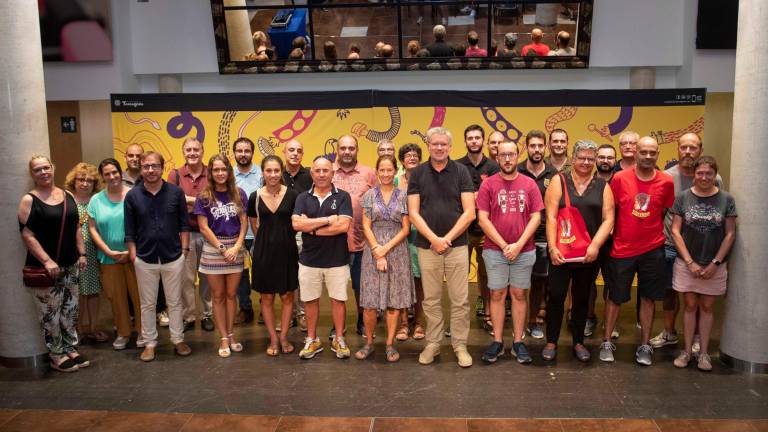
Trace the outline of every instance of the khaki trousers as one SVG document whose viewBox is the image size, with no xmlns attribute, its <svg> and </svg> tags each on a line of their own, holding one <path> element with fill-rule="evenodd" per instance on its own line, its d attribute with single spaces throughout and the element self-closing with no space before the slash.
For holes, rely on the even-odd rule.
<svg viewBox="0 0 768 432">
<path fill-rule="evenodd" d="M 141 334 L 141 305 L 138 288 L 135 269 L 132 263 L 117 263 L 113 264 L 100 264 L 100 279 L 104 293 L 111 303 L 114 322 L 117 329 L 117 335 L 124 337 L 130 337 L 132 329 L 129 311 L 129 301 L 132 302 L 135 313 L 135 326 L 140 338 Z"/>
<path fill-rule="evenodd" d="M 423 308 L 427 320 L 426 339 L 428 343 L 440 343 L 443 336 L 444 319 L 441 304 L 444 279 L 450 301 L 450 320 L 451 342 L 454 350 L 466 347 L 469 331 L 468 269 L 469 265 L 467 245 L 448 249 L 443 255 L 438 255 L 430 249 L 417 248 L 422 277 L 422 284 L 424 293 Z"/>
</svg>

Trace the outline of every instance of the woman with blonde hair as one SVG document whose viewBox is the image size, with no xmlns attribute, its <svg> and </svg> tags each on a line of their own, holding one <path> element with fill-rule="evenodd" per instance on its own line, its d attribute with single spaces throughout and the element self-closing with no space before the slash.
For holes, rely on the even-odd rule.
<svg viewBox="0 0 768 432">
<path fill-rule="evenodd" d="M 82 339 L 102 343 L 108 341 L 109 337 L 105 332 L 96 330 L 98 318 L 99 298 L 101 291 L 101 286 L 99 278 L 99 262 L 97 256 L 97 249 L 91 238 L 89 230 L 89 216 L 87 210 L 91 197 L 102 189 L 102 184 L 96 166 L 82 162 L 75 165 L 66 176 L 64 188 L 73 195 L 76 203 L 79 216 L 79 228 L 82 234 L 86 252 L 87 267 L 80 273 L 79 296 L 80 313 L 78 321 L 78 328 Z"/>
<path fill-rule="evenodd" d="M 217 154 L 211 157 L 207 166 L 208 174 L 208 185 L 201 191 L 196 200 L 193 213 L 197 218 L 200 232 L 205 240 L 200 261 L 199 272 L 205 275 L 212 290 L 214 320 L 221 337 L 218 353 L 221 358 L 230 357 L 232 351 L 239 352 L 243 349 L 242 344 L 236 341 L 233 331 L 236 303 L 236 294 L 243 271 L 244 259 L 243 247 L 247 224 L 245 208 L 247 197 L 244 191 L 236 186 L 233 169 L 229 160 L 224 154 Z"/>
<path fill-rule="evenodd" d="M 33 155 L 29 162 L 29 171 L 34 183 L 33 189 L 22 197 L 17 213 L 22 238 L 27 250 L 23 283 L 31 290 L 36 303 L 45 343 L 48 350 L 52 368 L 64 372 L 73 372 L 90 364 L 88 360 L 77 352 L 78 337 L 76 327 L 78 312 L 77 290 L 80 271 L 85 270 L 87 263 L 83 236 L 78 224 L 79 219 L 74 196 L 54 185 L 55 168 L 47 156 Z"/>
</svg>

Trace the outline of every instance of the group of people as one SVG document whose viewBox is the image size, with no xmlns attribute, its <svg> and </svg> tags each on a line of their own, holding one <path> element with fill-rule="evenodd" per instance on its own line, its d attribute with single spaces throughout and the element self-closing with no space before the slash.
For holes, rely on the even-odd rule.
<svg viewBox="0 0 768 432">
<path fill-rule="evenodd" d="M 448 334 L 459 365 L 467 368 L 474 362 L 466 347 L 470 328 L 469 273 L 473 251 L 477 264 L 480 296 L 476 308 L 493 340 L 480 358 L 492 364 L 505 353 L 504 320 L 511 314 L 513 334 L 510 354 L 523 364 L 533 361 L 523 336 L 547 340 L 540 354 L 544 361 L 556 359 L 562 320 L 567 316 L 575 358 L 588 362 L 592 354 L 584 339 L 595 330 L 596 277 L 601 270 L 605 281 L 604 337 L 599 349 L 600 360 L 612 363 L 619 306 L 630 300 L 633 280 L 637 274 L 638 318 L 642 338 L 635 355 L 638 364 L 651 365 L 653 348 L 677 343 L 678 292 L 684 293 L 684 348 L 673 364 L 683 368 L 695 359 L 699 370 L 711 370 L 708 348 L 715 299 L 726 291 L 727 273 L 725 263 L 734 240 L 736 210 L 733 198 L 723 190 L 715 159 L 702 155 L 702 140 L 695 133 L 684 134 L 678 139 L 679 163 L 663 172 L 657 168 L 659 145 L 653 138 L 626 131 L 619 136 L 620 161 L 613 146 L 578 139 L 569 158 L 567 131 L 529 131 L 520 147 L 496 130 L 486 138 L 483 127 L 471 124 L 463 131 L 467 155 L 452 161 L 453 136 L 449 130 L 437 126 L 426 133 L 428 159 L 422 163 L 422 147 L 408 143 L 396 150 L 392 140 L 378 142 L 376 166 L 369 168 L 358 161 L 359 143 L 353 135 L 339 137 L 335 155 L 315 157 L 309 169 L 303 166 L 303 145 L 295 139 L 283 145 L 283 159 L 273 154 L 254 164 L 254 142 L 242 136 L 232 144 L 233 167 L 227 154 L 215 154 L 203 163 L 204 145 L 194 137 L 183 140 L 184 166 L 166 171 L 164 155 L 132 143 L 126 150 L 125 172 L 118 160 L 107 158 L 96 167 L 81 162 L 67 175 L 66 191 L 54 186 L 54 165 L 46 156 L 34 155 L 28 164 L 35 187 L 21 199 L 18 214 L 22 237 L 28 251 L 26 265 L 43 267 L 56 283 L 33 291 L 53 369 L 70 372 L 90 364 L 77 350 L 80 337 L 106 338 L 95 329 L 99 293 L 102 289 L 111 303 L 116 331 L 113 348 L 125 349 L 135 328 L 141 361 L 153 361 L 158 340 L 157 318 L 167 307 L 167 323 L 176 355 L 190 355 L 183 333 L 197 320 L 196 286 L 203 306 L 201 327 L 219 333 L 218 356 L 225 358 L 244 349 L 234 332 L 235 321 L 250 322 L 255 317 L 249 291 L 260 293 L 261 314 L 270 337 L 266 355 L 275 356 L 295 352 L 287 331 L 298 311 L 308 333 L 298 356 L 308 360 L 324 350 L 317 329 L 323 286 L 331 299 L 331 349 L 339 359 L 352 356 L 345 338 L 347 290 L 350 279 L 357 312 L 356 330 L 365 340 L 353 356 L 361 361 L 375 353 L 375 329 L 380 315 L 386 320 L 386 361 L 399 361 L 396 341 L 426 339 L 418 362 L 429 365 L 440 353 L 443 334 Z M 651 339 L 655 302 L 664 300 L 665 330 Z M 450 322 L 447 331 L 441 303 L 444 290 L 450 299 Z M 581 256 L 571 257 L 566 246 L 575 241 L 585 243 Z M 282 308 L 277 328 L 274 297 L 280 297 Z M 564 218 L 566 214 L 580 214 L 580 224 Z"/>
</svg>

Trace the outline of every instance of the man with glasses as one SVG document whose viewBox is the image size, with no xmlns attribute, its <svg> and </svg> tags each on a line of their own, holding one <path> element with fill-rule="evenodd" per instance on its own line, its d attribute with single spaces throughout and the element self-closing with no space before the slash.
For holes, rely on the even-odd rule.
<svg viewBox="0 0 768 432">
<path fill-rule="evenodd" d="M 178 187 L 162 180 L 164 159 L 161 154 L 151 151 L 141 155 L 141 172 L 143 180 L 127 193 L 124 204 L 125 237 L 130 259 L 134 263 L 141 302 L 142 338 L 146 346 L 140 357 L 142 361 L 148 362 L 154 360 L 158 336 L 155 319 L 155 313 L 159 282 L 162 281 L 170 319 L 170 338 L 178 355 L 185 356 L 191 354 L 191 349 L 184 341 L 184 333 L 182 303 L 182 276 L 186 257 L 189 252 L 189 234 L 188 217 L 184 192 Z"/>
<path fill-rule="evenodd" d="M 612 247 L 605 277 L 608 294 L 605 309 L 605 331 L 600 353 L 600 360 L 613 363 L 615 346 L 610 342 L 611 333 L 619 315 L 620 304 L 630 301 L 632 284 L 636 273 L 638 278 L 637 293 L 641 303 L 640 308 L 641 341 L 636 353 L 636 363 L 648 366 L 652 364 L 653 348 L 649 345 L 650 333 L 654 315 L 655 301 L 663 300 L 665 295 L 664 278 L 665 257 L 663 224 L 665 213 L 674 203 L 674 183 L 672 177 L 656 169 L 659 152 L 659 146 L 655 139 L 643 136 L 637 143 L 637 164 L 633 169 L 623 170 L 615 175 L 610 184 L 615 199 L 616 217 Z"/>
<path fill-rule="evenodd" d="M 640 137 L 639 134 L 633 131 L 625 131 L 619 135 L 619 148 L 622 158 L 615 164 L 614 171 L 617 172 L 631 168 L 635 166 L 636 160 L 637 143 Z"/>
<path fill-rule="evenodd" d="M 598 147 L 597 157 L 596 174 L 606 182 L 609 184 L 615 172 L 614 168 L 616 164 L 616 150 L 611 144 L 603 144 Z"/>
</svg>

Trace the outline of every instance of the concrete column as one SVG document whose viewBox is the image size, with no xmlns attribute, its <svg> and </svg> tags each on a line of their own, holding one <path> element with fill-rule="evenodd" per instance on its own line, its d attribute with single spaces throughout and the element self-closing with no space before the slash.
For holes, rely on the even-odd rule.
<svg viewBox="0 0 768 432">
<path fill-rule="evenodd" d="M 230 61 L 242 61 L 245 55 L 255 52 L 255 47 L 253 41 L 248 10 L 231 10 L 225 12 L 225 18 Z M 246 6 L 246 0 L 224 0 L 224 7 L 241 6 Z"/>
<path fill-rule="evenodd" d="M 768 202 L 765 198 L 768 187 L 768 179 L 763 168 L 768 161 L 765 145 L 768 140 L 768 125 L 765 120 L 765 114 L 768 110 L 768 71 L 765 66 L 768 62 L 761 31 L 768 20 L 768 4 L 763 0 L 740 0 L 739 8 L 738 35 L 736 57 L 733 126 L 731 153 L 731 191 L 736 201 L 739 222 L 736 242 L 729 258 L 729 280 L 720 350 L 722 360 L 736 369 L 760 373 L 768 373 L 768 297 L 764 288 L 768 277 L 768 251 Z"/>
<path fill-rule="evenodd" d="M 655 67 L 630 67 L 630 89 L 655 89 Z"/>
<path fill-rule="evenodd" d="M 32 185 L 28 170 L 28 158 L 34 154 L 49 155 L 49 143 L 37 2 L 25 0 L 7 0 L 0 3 L 0 26 L 3 30 L 3 35 L 0 39 L 0 52 L 4 53 L 0 68 L 0 148 L 5 162 L 0 174 L 0 230 L 3 240 L 3 246 L 0 250 L 0 328 L 0 364 L 9 367 L 47 370 L 47 351 L 43 343 L 41 330 L 31 292 L 22 284 L 21 271 L 25 258 L 26 250 L 20 238 L 16 213 L 21 196 L 30 190 Z"/>
<path fill-rule="evenodd" d="M 159 74 L 158 77 L 158 93 L 181 93 L 183 88 L 183 84 L 181 75 L 177 74 Z"/>
</svg>

